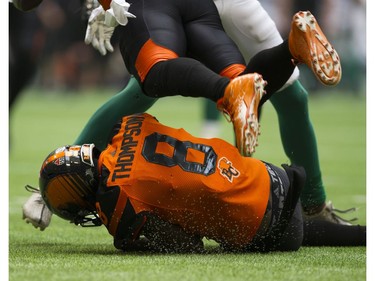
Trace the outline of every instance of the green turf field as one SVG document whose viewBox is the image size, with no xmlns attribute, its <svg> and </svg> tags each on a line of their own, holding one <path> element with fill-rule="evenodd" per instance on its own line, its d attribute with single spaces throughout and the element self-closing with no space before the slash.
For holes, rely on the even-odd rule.
<svg viewBox="0 0 375 281">
<path fill-rule="evenodd" d="M 42 232 L 23 222 L 21 212 L 22 205 L 30 195 L 24 189 L 25 184 L 37 185 L 39 168 L 44 158 L 50 151 L 58 146 L 72 143 L 89 117 L 99 105 L 109 97 L 110 91 L 104 94 L 72 93 L 62 95 L 58 93 L 47 93 L 37 94 L 31 91 L 25 93 L 11 114 L 10 131 L 9 172 L 9 280 L 43 280 L 130 280 L 134 281 L 153 280 L 171 281 L 194 280 L 304 280 L 351 281 L 366 280 L 366 247 L 342 248 L 319 247 L 315 248 L 302 248 L 296 253 L 247 254 L 217 254 L 214 242 L 207 241 L 210 254 L 198 255 L 150 255 L 118 252 L 112 245 L 112 239 L 104 227 L 96 228 L 80 228 L 54 217 L 49 228 Z M 336 94 L 331 91 L 310 98 L 310 113 L 315 126 L 320 152 L 321 167 L 328 197 L 339 208 L 359 207 L 357 215 L 361 224 L 366 224 L 366 147 L 365 98 Z M 157 102 L 150 112 L 158 117 L 160 121 L 171 126 L 182 127 L 194 134 L 200 134 L 200 127 L 202 103 L 200 99 L 168 98 Z M 260 145 L 255 156 L 278 165 L 288 161 L 283 153 L 279 138 L 276 117 L 271 105 L 267 103 L 263 112 Z M 222 118 L 222 137 L 231 142 L 233 138 L 231 126 Z"/>
</svg>

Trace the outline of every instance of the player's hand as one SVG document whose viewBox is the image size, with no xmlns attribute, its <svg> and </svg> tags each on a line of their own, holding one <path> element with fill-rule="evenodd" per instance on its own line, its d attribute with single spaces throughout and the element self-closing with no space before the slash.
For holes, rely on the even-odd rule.
<svg viewBox="0 0 375 281">
<path fill-rule="evenodd" d="M 31 223 L 35 228 L 39 228 L 42 231 L 49 226 L 52 216 L 52 212 L 48 208 L 43 200 L 39 190 L 36 189 L 27 185 L 26 188 L 29 191 L 33 192 L 31 196 L 23 206 L 22 213 L 23 211 L 23 218 L 27 223 Z"/>
<path fill-rule="evenodd" d="M 136 18 L 136 16 L 129 12 L 128 11 L 130 4 L 125 1 L 127 0 L 112 0 L 110 6 L 110 7 L 105 13 L 105 23 L 107 26 L 111 26 L 116 27 L 114 26 L 120 25 L 125 26 L 128 22 L 128 18 Z"/>
<path fill-rule="evenodd" d="M 100 52 L 103 56 L 107 54 L 107 52 L 113 52 L 114 49 L 110 41 L 114 31 L 114 27 L 108 26 L 104 23 L 105 17 L 105 12 L 101 5 L 92 11 L 90 17 L 88 21 L 85 38 L 85 42 L 87 45 L 91 45 Z"/>
</svg>

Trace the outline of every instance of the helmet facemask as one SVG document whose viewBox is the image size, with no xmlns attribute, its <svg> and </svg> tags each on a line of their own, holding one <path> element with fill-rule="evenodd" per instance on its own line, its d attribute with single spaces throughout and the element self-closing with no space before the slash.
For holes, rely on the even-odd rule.
<svg viewBox="0 0 375 281">
<path fill-rule="evenodd" d="M 66 146 L 58 148 L 48 155 L 43 164 L 40 173 L 39 184 L 42 197 L 51 211 L 60 217 L 81 226 L 100 225 L 101 223 L 96 213 L 95 202 L 95 197 L 98 186 L 98 171 L 96 165 L 99 151 L 95 149 L 94 144 L 85 144 L 81 146 Z"/>
</svg>

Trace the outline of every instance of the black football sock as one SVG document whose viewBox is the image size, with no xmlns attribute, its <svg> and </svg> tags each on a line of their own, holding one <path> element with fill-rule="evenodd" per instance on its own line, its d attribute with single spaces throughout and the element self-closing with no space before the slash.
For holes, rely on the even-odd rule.
<svg viewBox="0 0 375 281">
<path fill-rule="evenodd" d="M 143 87 L 145 94 L 152 97 L 162 97 L 179 95 L 189 97 L 204 97 L 216 102 L 224 95 L 224 91 L 230 80 L 217 74 L 206 67 L 200 62 L 190 58 L 182 58 L 178 58 L 160 62 L 154 65 L 147 75 Z"/>
<path fill-rule="evenodd" d="M 267 93 L 262 100 L 261 103 L 270 98 L 272 94 L 281 88 L 287 81 L 292 74 L 296 66 L 292 62 L 292 57 L 289 50 L 288 41 L 286 40 L 281 44 L 272 48 L 263 50 L 255 55 L 250 61 L 246 68 L 245 73 L 252 73 L 256 72 L 262 75 L 264 80 L 268 83 L 265 89 Z"/>
</svg>

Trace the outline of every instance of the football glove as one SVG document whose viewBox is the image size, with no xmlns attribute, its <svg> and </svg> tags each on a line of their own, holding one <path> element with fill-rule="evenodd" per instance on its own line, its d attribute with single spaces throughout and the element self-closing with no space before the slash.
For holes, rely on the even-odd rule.
<svg viewBox="0 0 375 281">
<path fill-rule="evenodd" d="M 23 206 L 23 218 L 27 223 L 31 223 L 35 228 L 39 228 L 42 232 L 50 224 L 52 213 L 47 206 L 43 200 L 39 190 L 28 185 L 24 188 L 33 193 Z"/>
<path fill-rule="evenodd" d="M 87 45 L 91 45 L 100 52 L 101 55 L 105 56 L 109 52 L 113 52 L 114 49 L 110 41 L 114 31 L 114 27 L 108 26 L 104 23 L 105 17 L 105 12 L 101 5 L 92 11 L 88 21 L 85 38 L 85 42 Z"/>
<path fill-rule="evenodd" d="M 117 27 L 115 26 L 120 25 L 125 26 L 128 22 L 128 18 L 135 18 L 136 16 L 129 12 L 128 11 L 130 4 L 128 3 L 124 0 L 112 0 L 110 4 L 110 8 L 105 12 L 105 24 L 108 26 Z"/>
</svg>

